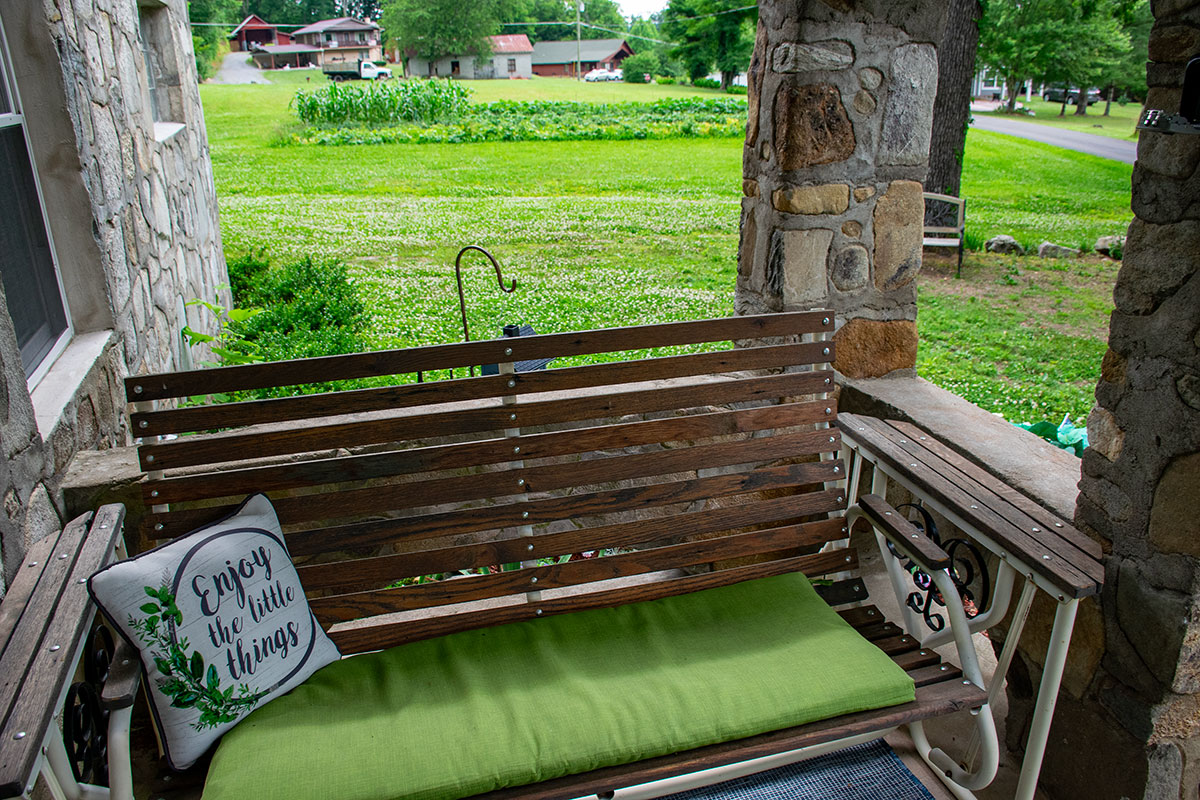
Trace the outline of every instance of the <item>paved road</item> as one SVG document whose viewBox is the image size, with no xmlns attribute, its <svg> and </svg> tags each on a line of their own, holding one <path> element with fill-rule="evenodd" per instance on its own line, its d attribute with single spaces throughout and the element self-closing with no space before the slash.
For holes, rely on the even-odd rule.
<svg viewBox="0 0 1200 800">
<path fill-rule="evenodd" d="M 1136 143 L 1132 141 L 1062 129 L 1044 125 L 981 114 L 973 115 L 972 127 L 1046 143 L 1060 147 L 1133 164 L 1136 158 Z"/>
<path fill-rule="evenodd" d="M 265 78 L 260 70 L 248 62 L 249 56 L 246 52 L 230 52 L 223 60 L 216 74 L 209 82 L 217 84 L 266 84 L 271 82 Z"/>
</svg>

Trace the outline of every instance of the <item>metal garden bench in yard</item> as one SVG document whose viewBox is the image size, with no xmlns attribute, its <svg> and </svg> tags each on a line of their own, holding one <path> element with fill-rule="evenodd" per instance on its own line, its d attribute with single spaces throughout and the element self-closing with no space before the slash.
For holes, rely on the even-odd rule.
<svg viewBox="0 0 1200 800">
<path fill-rule="evenodd" d="M 995 728 L 947 553 L 877 496 L 861 497 L 851 509 L 929 576 L 944 598 L 961 670 L 871 606 L 847 532 L 848 489 L 834 399 L 832 312 L 817 311 L 534 336 L 129 378 L 126 387 L 146 478 L 139 538 L 164 545 L 101 571 L 91 583 L 108 617 L 141 652 L 146 686 L 173 765 L 200 760 L 205 798 L 336 797 L 538 798 L 659 796 L 848 746 L 927 719 L 968 711 L 984 747 L 976 768 L 927 747 L 925 757 L 965 795 L 991 781 L 999 757 Z M 370 389 L 174 408 L 178 398 L 360 378 L 376 378 Z M 416 384 L 405 376 L 497 363 L 497 374 Z M 516 362 L 555 358 L 556 369 L 517 373 Z M 221 737 L 205 768 L 206 743 L 189 736 Z M 109 607 L 125 594 L 128 614 Z"/>
<path fill-rule="evenodd" d="M 924 193 L 925 211 L 923 233 L 923 247 L 956 247 L 958 251 L 957 270 L 956 274 L 961 275 L 962 260 L 965 241 L 965 199 L 938 193 Z"/>
</svg>

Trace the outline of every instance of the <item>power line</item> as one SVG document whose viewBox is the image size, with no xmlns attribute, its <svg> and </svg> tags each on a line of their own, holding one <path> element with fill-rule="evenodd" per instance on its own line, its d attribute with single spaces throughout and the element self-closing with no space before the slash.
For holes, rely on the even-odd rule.
<svg viewBox="0 0 1200 800">
<path fill-rule="evenodd" d="M 758 8 L 757 4 L 700 15 L 689 17 L 676 17 L 663 21 L 678 22 L 689 21 L 714 17 L 726 14 L 737 13 L 748 10 Z"/>
</svg>

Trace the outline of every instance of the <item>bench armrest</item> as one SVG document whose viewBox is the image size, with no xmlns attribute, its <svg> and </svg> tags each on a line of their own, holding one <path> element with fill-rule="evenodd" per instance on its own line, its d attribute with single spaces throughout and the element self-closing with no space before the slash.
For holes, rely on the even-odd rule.
<svg viewBox="0 0 1200 800">
<path fill-rule="evenodd" d="M 949 555 L 936 543 L 877 495 L 868 494 L 859 498 L 858 507 L 864 516 L 899 549 L 914 561 L 925 571 L 930 573 L 947 569 L 951 563 Z"/>
<path fill-rule="evenodd" d="M 141 680 L 141 664 L 137 652 L 122 638 L 116 646 L 110 666 L 108 675 L 104 682 L 101 694 L 101 703 L 103 708 L 110 711 L 133 706 Z"/>
</svg>

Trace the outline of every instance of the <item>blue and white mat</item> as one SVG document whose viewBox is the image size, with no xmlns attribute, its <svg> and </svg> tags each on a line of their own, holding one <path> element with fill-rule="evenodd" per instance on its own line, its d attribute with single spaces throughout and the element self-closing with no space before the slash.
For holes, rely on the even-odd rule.
<svg viewBox="0 0 1200 800">
<path fill-rule="evenodd" d="M 806 761 L 714 785 L 673 795 L 663 800 L 935 800 L 886 743 L 877 740 Z"/>
</svg>

